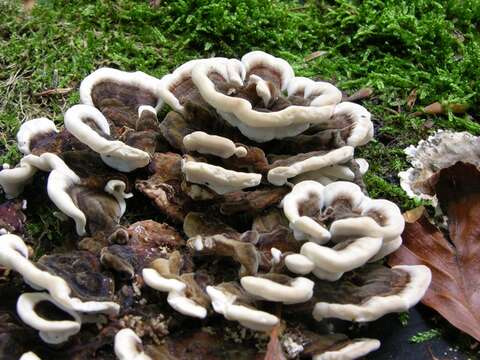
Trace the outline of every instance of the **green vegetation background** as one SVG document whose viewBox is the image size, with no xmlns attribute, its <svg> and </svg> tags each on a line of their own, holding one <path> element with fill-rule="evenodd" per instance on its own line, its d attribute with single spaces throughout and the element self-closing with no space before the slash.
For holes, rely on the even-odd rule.
<svg viewBox="0 0 480 360">
<path fill-rule="evenodd" d="M 415 206 L 398 186 L 397 172 L 408 167 L 403 152 L 406 146 L 416 143 L 438 128 L 466 130 L 478 135 L 480 130 L 477 116 L 480 102 L 480 0 L 455 0 L 433 1 L 422 0 L 310 1 L 305 2 L 256 0 L 196 0 L 160 1 L 160 6 L 152 7 L 147 0 L 90 1 L 76 0 L 38 0 L 30 14 L 24 10 L 20 1 L 0 0 L 0 161 L 16 164 L 20 157 L 16 149 L 15 134 L 21 122 L 36 117 L 48 117 L 61 124 L 64 111 L 79 100 L 77 88 L 83 78 L 99 67 L 108 66 L 128 71 L 141 70 L 159 78 L 189 59 L 214 56 L 239 57 L 250 50 L 259 49 L 284 58 L 292 64 L 297 74 L 333 82 L 348 95 L 364 87 L 372 87 L 375 93 L 362 104 L 372 113 L 376 128 L 376 139 L 357 151 L 357 156 L 368 158 L 371 168 L 366 178 L 369 194 L 394 200 L 404 209 Z M 450 113 L 432 117 L 410 115 L 436 100 L 444 104 L 462 104 L 468 106 L 468 112 L 461 115 Z M 45 89 L 74 87 L 67 95 L 38 96 Z M 408 96 L 415 89 L 417 95 L 413 110 L 407 106 Z M 322 55 L 309 62 L 304 58 L 315 51 L 321 51 Z"/>
</svg>

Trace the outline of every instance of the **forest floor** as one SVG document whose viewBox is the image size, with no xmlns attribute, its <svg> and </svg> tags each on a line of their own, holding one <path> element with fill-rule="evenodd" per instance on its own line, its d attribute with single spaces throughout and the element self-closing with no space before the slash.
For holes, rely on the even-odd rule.
<svg viewBox="0 0 480 360">
<path fill-rule="evenodd" d="M 155 7 L 146 0 L 95 1 L 38 0 L 32 10 L 26 9 L 20 1 L 0 0 L 0 163 L 16 164 L 21 157 L 16 146 L 15 135 L 21 123 L 31 118 L 48 117 L 61 126 L 63 114 L 68 107 L 79 102 L 78 87 L 82 79 L 97 68 L 107 66 L 127 71 L 139 70 L 160 78 L 187 60 L 202 57 L 223 56 L 237 58 L 252 50 L 262 50 L 286 59 L 293 67 L 297 75 L 332 82 L 348 96 L 360 90 L 372 93 L 361 103 L 371 112 L 376 129 L 375 140 L 357 150 L 357 156 L 366 158 L 371 165 L 365 180 L 370 195 L 395 201 L 404 211 L 420 204 L 408 198 L 399 186 L 397 173 L 409 167 L 403 149 L 439 129 L 450 129 L 480 135 L 480 0 L 346 1 L 310 1 L 302 2 L 262 0 L 229 1 L 225 0 L 210 1 L 206 0 L 161 1 Z M 50 234 L 60 227 L 58 220 L 45 211 L 47 205 L 39 205 L 28 228 L 31 235 Z M 434 114 L 425 113 L 423 108 L 435 102 L 442 105 Z"/>
</svg>

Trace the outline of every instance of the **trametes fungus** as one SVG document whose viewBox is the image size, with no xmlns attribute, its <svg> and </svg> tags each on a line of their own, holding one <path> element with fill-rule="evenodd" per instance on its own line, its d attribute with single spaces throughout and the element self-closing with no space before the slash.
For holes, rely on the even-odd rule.
<svg viewBox="0 0 480 360">
<path fill-rule="evenodd" d="M 52 344 L 60 344 L 66 341 L 73 335 L 79 332 L 81 328 L 81 318 L 77 312 L 67 309 L 63 310 L 59 308 L 51 296 L 45 293 L 24 293 L 18 298 L 17 305 L 17 312 L 20 317 L 26 324 L 39 331 L 39 334 L 43 341 Z"/>
<path fill-rule="evenodd" d="M 64 121 L 66 129 L 81 142 L 100 155 L 103 161 L 112 168 L 125 172 L 129 172 L 139 168 L 145 167 L 150 161 L 150 157 L 148 153 L 142 150 L 127 145 L 122 141 L 110 139 L 110 127 L 107 120 L 101 112 L 94 107 L 86 105 L 75 105 L 66 111 Z"/>
<path fill-rule="evenodd" d="M 41 360 L 36 354 L 30 351 L 30 352 L 25 353 L 21 356 L 19 360 Z"/>
<path fill-rule="evenodd" d="M 38 136 L 47 135 L 51 133 L 56 133 L 58 132 L 57 128 L 54 123 L 50 120 L 46 118 L 38 118 L 26 122 L 22 124 L 17 134 L 17 144 L 18 148 L 23 154 L 27 155 L 31 153 L 31 142 Z"/>
<path fill-rule="evenodd" d="M 255 276 L 246 276 L 241 278 L 240 282 L 243 288 L 250 294 L 261 299 L 277 302 L 281 302 L 285 304 L 294 304 L 308 301 L 312 296 L 313 292 L 314 282 L 309 279 L 303 277 L 291 278 L 285 275 L 278 275 L 274 276 L 264 275 L 263 277 Z"/>
<path fill-rule="evenodd" d="M 223 284 L 215 287 L 209 285 L 206 290 L 211 300 L 214 311 L 221 314 L 228 320 L 238 321 L 242 325 L 253 330 L 264 331 L 268 331 L 270 330 L 279 323 L 279 319 L 275 316 L 264 311 L 259 310 L 253 307 L 245 296 L 235 284 Z"/>
<path fill-rule="evenodd" d="M 114 350 L 115 354 L 119 360 L 151 360 L 151 357 L 144 353 L 141 338 L 132 330 L 127 328 L 119 331 L 116 333 L 114 341 Z"/>
<path fill-rule="evenodd" d="M 342 93 L 332 85 L 319 82 L 297 81 L 290 89 L 289 96 L 295 97 L 293 101 L 282 95 L 282 91 L 288 91 L 288 85 L 294 77 L 294 72 L 288 63 L 263 52 L 256 51 L 246 54 L 241 60 L 218 58 L 199 60 L 184 65 L 162 80 L 166 102 L 178 111 L 184 110 L 183 103 L 187 100 L 199 99 L 213 107 L 223 118 L 252 140 L 265 142 L 272 139 L 296 135 L 306 130 L 313 123 L 324 122 L 329 119 L 333 112 L 332 105 L 340 101 Z M 301 104 L 296 105 L 294 101 Z"/>
<path fill-rule="evenodd" d="M 341 101 L 342 93 L 331 83 L 296 76 L 287 61 L 256 50 L 238 59 L 217 58 L 190 60 L 159 80 L 142 72 L 129 73 L 107 68 L 97 70 L 82 81 L 80 91 L 81 104 L 67 110 L 63 128 L 44 118 L 24 122 L 17 135 L 18 147 L 24 155 L 17 167 L 6 164 L 0 174 L 0 184 L 8 197 L 17 197 L 38 170 L 48 172 L 47 194 L 60 211 L 74 219 L 78 236 L 66 232 L 61 253 L 47 253 L 34 262 L 28 259 L 28 248 L 21 238 L 8 232 L 22 234 L 24 216 L 12 222 L 9 204 L 0 206 L 0 249 L 0 265 L 18 272 L 29 286 L 44 292 L 20 294 L 16 306 L 23 323 L 7 316 L 5 324 L 14 324 L 43 340 L 54 348 L 35 342 L 18 350 L 15 357 L 31 349 L 43 357 L 100 357 L 113 341 L 115 354 L 120 360 L 189 359 L 194 351 L 199 357 L 256 358 L 259 332 L 276 332 L 288 358 L 309 357 L 315 360 L 355 359 L 377 349 L 380 343 L 373 339 L 352 339 L 300 320 L 299 314 L 321 319 L 336 318 L 354 321 L 372 321 L 388 313 L 406 310 L 420 300 L 429 285 L 430 271 L 425 267 L 396 266 L 392 269 L 373 263 L 400 247 L 404 221 L 398 207 L 389 201 L 368 198 L 362 178 L 369 168 L 367 160 L 354 158 L 355 147 L 367 144 L 374 137 L 370 112 L 360 105 Z M 164 223 L 137 217 L 155 212 L 137 200 L 128 204 L 132 214 L 123 219 L 132 185 L 156 204 Z M 172 109 L 159 123 L 157 113 L 165 102 Z M 60 346 L 70 339 L 75 345 L 70 349 Z M 409 179 L 425 170 L 411 170 Z M 96 322 L 96 326 L 81 326 L 86 321 Z M 172 315 L 165 303 L 181 315 Z M 461 137 L 452 134 L 456 145 Z"/>
<path fill-rule="evenodd" d="M 313 155 L 307 158 L 292 162 L 292 160 L 285 161 L 279 160 L 271 165 L 272 169 L 268 173 L 268 181 L 273 184 L 278 186 L 283 185 L 291 178 L 293 178 L 299 175 L 315 171 L 334 165 L 344 163 L 352 159 L 354 150 L 353 147 L 346 146 L 341 148 L 333 150 L 325 154 Z"/>
<path fill-rule="evenodd" d="M 125 193 L 126 187 L 125 180 L 120 174 L 111 172 L 97 165 L 94 157 L 83 151 L 74 151 L 77 147 L 81 147 L 83 143 L 75 143 L 71 134 L 66 136 L 65 131 L 58 132 L 53 122 L 46 119 L 34 119 L 23 124 L 18 136 L 19 141 L 22 145 L 22 151 L 25 155 L 18 166 L 0 171 L 0 184 L 8 197 L 16 197 L 22 192 L 26 184 L 31 181 L 37 170 L 48 172 L 47 191 L 49 197 L 60 211 L 75 221 L 77 233 L 83 236 L 87 231 L 86 227 L 88 220 L 98 216 L 103 218 L 110 217 L 112 222 L 116 222 L 123 214 L 126 208 L 124 199 L 132 195 Z M 99 208 L 104 208 L 99 212 L 94 211 Z M 95 219 L 94 223 L 103 223 Z M 92 203 L 97 203 L 93 208 Z"/>
<path fill-rule="evenodd" d="M 236 239 L 228 236 L 228 234 L 217 234 L 208 236 L 197 235 L 189 239 L 187 245 L 193 250 L 196 255 L 204 255 L 227 256 L 232 258 L 241 264 L 240 274 L 256 274 L 258 270 L 260 260 L 260 256 L 255 246 L 251 243 L 242 240 L 242 238 Z"/>
<path fill-rule="evenodd" d="M 28 251 L 27 247 L 21 238 L 12 234 L 0 235 L 0 265 L 13 270 L 21 274 L 25 282 L 37 290 L 43 289 L 47 290 L 56 304 L 65 310 L 72 310 L 81 313 L 94 313 L 117 314 L 120 308 L 118 304 L 112 301 L 82 301 L 81 299 L 71 296 L 72 291 L 67 282 L 61 277 L 42 270 L 33 264 L 28 258 Z"/>
<path fill-rule="evenodd" d="M 368 268 L 356 274 L 356 285 L 340 287 L 335 290 L 326 288 L 319 290 L 319 299 L 325 298 L 330 300 L 316 302 L 313 312 L 314 317 L 318 322 L 324 318 L 336 318 L 351 321 L 362 322 L 373 321 L 388 313 L 405 311 L 419 302 L 426 292 L 431 281 L 431 272 L 429 268 L 423 265 L 411 266 L 396 266 L 391 269 L 383 268 Z M 366 291 L 361 293 L 361 289 Z"/>
<path fill-rule="evenodd" d="M 236 146 L 234 142 L 226 138 L 205 133 L 206 132 L 197 131 L 188 135 L 183 138 L 183 145 L 187 151 L 196 151 L 202 154 L 211 154 L 226 159 L 234 155 L 238 157 L 245 157 L 247 154 L 247 149 L 242 146 Z"/>
<path fill-rule="evenodd" d="M 229 170 L 221 167 L 202 162 L 190 160 L 184 160 L 182 166 L 182 170 L 184 173 L 187 181 L 198 184 L 204 185 L 213 190 L 218 194 L 223 194 L 259 185 L 261 181 L 261 174 L 241 172 Z"/>
<path fill-rule="evenodd" d="M 43 171 L 50 172 L 47 184 L 47 191 L 50 198 L 61 211 L 75 221 L 78 234 L 85 234 L 86 216 L 78 207 L 68 193 L 68 189 L 81 182 L 80 178 L 65 164 L 63 160 L 56 155 L 51 153 L 45 153 L 39 156 L 30 154 L 22 158 L 18 167 L 9 169 L 5 169 L 0 172 L 0 184 L 10 197 L 16 197 L 22 192 L 24 187 L 32 178 L 38 169 Z"/>
<path fill-rule="evenodd" d="M 135 72 L 126 72 L 110 68 L 101 68 L 92 73 L 83 80 L 80 86 L 80 98 L 82 103 L 88 105 L 98 108 L 116 127 L 127 126 L 134 129 L 137 120 L 140 106 L 149 106 L 153 108 L 157 111 L 161 108 L 163 101 L 160 95 L 160 81 L 156 78 L 139 71 Z"/>
<path fill-rule="evenodd" d="M 157 259 L 152 263 L 152 267 L 143 269 L 142 276 L 146 284 L 150 287 L 162 292 L 168 292 L 167 301 L 170 306 L 177 311 L 185 315 L 200 318 L 205 318 L 207 314 L 207 310 L 204 305 L 198 303 L 199 299 L 190 298 L 188 294 L 197 294 L 202 291 L 198 286 L 189 274 L 179 274 L 180 268 L 180 255 L 177 251 L 170 254 L 170 259 Z"/>
<path fill-rule="evenodd" d="M 480 138 L 473 135 L 467 132 L 456 132 L 439 130 L 428 138 L 419 142 L 417 146 L 410 145 L 404 151 L 412 167 L 405 171 L 399 172 L 400 183 L 401 187 L 405 190 L 408 196 L 417 198 L 430 200 L 434 199 L 434 192 L 427 180 L 433 175 L 442 169 L 450 167 L 459 161 L 470 163 L 478 167 L 480 166 Z"/>
<path fill-rule="evenodd" d="M 353 182 L 358 175 L 362 176 L 367 172 L 369 165 L 365 159 L 358 158 L 348 162 L 351 164 L 345 163 L 341 163 L 334 165 L 324 166 L 319 166 L 317 170 L 310 171 L 300 174 L 289 180 L 291 183 L 298 183 L 307 180 L 315 180 L 323 185 L 327 185 L 332 182 L 339 181 L 349 181 Z M 357 176 L 352 169 L 352 165 L 358 167 Z M 326 160 L 333 157 L 330 157 L 327 153 L 324 158 Z"/>
<path fill-rule="evenodd" d="M 384 256 L 398 248 L 401 244 L 400 236 L 404 227 L 404 218 L 396 205 L 386 200 L 374 200 L 365 196 L 357 185 L 347 182 L 335 182 L 325 186 L 313 181 L 305 181 L 295 185 L 291 192 L 285 196 L 282 202 L 285 215 L 289 220 L 295 236 L 299 240 L 310 240 L 302 245 L 299 255 L 287 255 L 285 262 L 287 267 L 293 272 L 301 274 L 312 272 L 320 278 L 335 281 L 344 273 L 363 265 L 373 258 L 378 259 L 380 254 Z M 324 245 L 331 241 L 336 244 L 332 248 Z"/>
<path fill-rule="evenodd" d="M 355 339 L 338 349 L 332 350 L 328 350 L 317 355 L 313 355 L 312 360 L 350 360 L 360 358 L 368 354 L 373 351 L 377 350 L 380 346 L 380 341 L 373 339 Z"/>
</svg>

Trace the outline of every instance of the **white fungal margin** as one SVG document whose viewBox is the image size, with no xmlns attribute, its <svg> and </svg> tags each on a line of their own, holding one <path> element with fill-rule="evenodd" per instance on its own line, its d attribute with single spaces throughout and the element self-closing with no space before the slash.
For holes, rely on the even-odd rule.
<svg viewBox="0 0 480 360">
<path fill-rule="evenodd" d="M 34 352 L 30 351 L 29 352 L 22 354 L 22 355 L 19 360 L 41 360 Z"/>
<path fill-rule="evenodd" d="M 23 278 L 25 282 L 37 290 L 44 289 L 48 291 L 55 303 L 65 311 L 70 310 L 82 313 L 94 314 L 101 313 L 116 315 L 119 311 L 120 307 L 117 303 L 109 301 L 83 301 L 79 298 L 71 297 L 71 290 L 66 281 L 62 278 L 41 270 L 28 260 L 28 250 L 22 239 L 18 236 L 12 234 L 0 235 L 0 265 L 18 272 Z"/>
<path fill-rule="evenodd" d="M 279 302 L 286 304 L 293 304 L 307 302 L 313 295 L 313 290 L 314 282 L 306 278 L 302 277 L 293 278 L 287 285 L 281 284 L 266 278 L 251 276 L 245 276 L 240 279 L 242 287 L 250 294 L 254 296 L 265 300 Z"/>
<path fill-rule="evenodd" d="M 75 105 L 67 110 L 64 118 L 65 128 L 81 142 L 97 153 L 101 155 L 102 160 L 109 166 L 119 171 L 130 172 L 138 168 L 142 168 L 149 164 L 150 160 L 150 155 L 145 151 L 130 146 L 118 140 L 111 140 L 104 137 L 89 126 L 84 120 L 92 120 L 106 136 L 110 134 L 110 128 L 107 120 L 101 112 L 93 106 L 85 105 Z"/>
<path fill-rule="evenodd" d="M 320 245 L 312 242 L 308 242 L 302 245 L 300 253 L 305 256 L 314 263 L 316 267 L 324 271 L 331 273 L 347 272 L 364 265 L 370 259 L 378 253 L 381 248 L 383 243 L 382 238 L 368 237 L 361 237 L 353 240 L 345 247 L 338 250 L 334 247 L 332 248 Z"/>
<path fill-rule="evenodd" d="M 173 72 L 162 77 L 159 84 L 159 94 L 163 99 L 172 109 L 181 113 L 184 113 L 184 106 L 181 104 L 179 99 L 173 94 L 172 89 L 173 88 L 182 82 L 187 80 L 191 78 L 191 74 L 193 67 L 199 62 L 204 60 L 201 59 L 197 59 L 186 62 L 176 69 Z"/>
<path fill-rule="evenodd" d="M 47 183 L 47 192 L 51 200 L 63 213 L 71 218 L 75 221 L 77 233 L 80 235 L 85 235 L 86 218 L 85 214 L 77 207 L 68 193 L 69 188 L 80 183 L 80 179 L 65 163 L 62 159 L 55 154 L 51 153 L 44 153 L 39 156 L 31 154 L 23 157 L 17 167 L 0 171 L 0 184 L 9 198 L 17 197 L 23 191 L 24 187 L 32 178 L 38 169 L 46 172 L 50 172 Z"/>
<path fill-rule="evenodd" d="M 120 208 L 120 216 L 123 216 L 126 210 L 126 204 L 125 199 L 133 197 L 133 193 L 125 193 L 126 187 L 125 182 L 121 180 L 117 180 L 113 179 L 114 180 L 109 180 L 105 186 L 104 190 L 108 193 L 115 197 Z"/>
<path fill-rule="evenodd" d="M 309 106 L 317 106 L 334 105 L 340 102 L 342 97 L 341 91 L 331 84 L 327 82 L 318 81 L 314 81 L 308 78 L 302 77 L 294 77 L 288 84 L 287 92 L 289 96 L 301 94 L 306 99 L 310 99 L 310 103 Z"/>
<path fill-rule="evenodd" d="M 247 154 L 247 149 L 242 146 L 236 146 L 234 142 L 224 137 L 214 135 L 210 135 L 204 132 L 196 131 L 183 138 L 183 145 L 187 151 L 196 151 L 200 153 L 214 155 L 226 159 L 234 155 L 238 157 L 245 157 Z"/>
<path fill-rule="evenodd" d="M 313 317 L 318 321 L 327 318 L 334 318 L 351 321 L 362 322 L 373 321 L 388 313 L 405 311 L 419 302 L 429 287 L 431 280 L 431 272 L 428 267 L 421 265 L 407 266 L 409 265 L 394 266 L 391 270 L 400 270 L 409 274 L 409 281 L 403 289 L 395 295 L 381 296 L 373 296 L 365 302 L 361 304 L 341 304 L 322 302 L 316 303 L 313 312 Z"/>
<path fill-rule="evenodd" d="M 242 71 L 237 61 L 224 59 L 210 59 L 196 63 L 191 72 L 192 80 L 205 101 L 215 108 L 224 119 L 232 125 L 238 127 L 243 134 L 253 140 L 260 142 L 297 135 L 306 130 L 312 123 L 327 123 L 334 111 L 334 105 L 318 106 L 290 106 L 282 110 L 273 112 L 263 112 L 254 110 L 251 103 L 245 99 L 226 95 L 216 90 L 214 82 L 209 78 L 209 74 L 213 72 L 220 74 L 228 81 L 235 73 L 237 78 L 241 78 Z M 283 60 L 275 58 L 278 62 Z"/>
<path fill-rule="evenodd" d="M 235 295 L 228 292 L 223 289 L 218 289 L 212 286 L 207 286 L 206 290 L 211 300 L 214 311 L 223 315 L 228 320 L 238 321 L 243 326 L 258 331 L 269 331 L 279 323 L 279 319 L 275 316 L 263 311 L 258 310 L 241 304 L 236 304 L 237 297 Z"/>
<path fill-rule="evenodd" d="M 218 194 L 222 194 L 242 190 L 242 189 L 256 186 L 260 184 L 262 176 L 261 174 L 240 172 L 226 169 L 221 167 L 202 162 L 183 160 L 182 165 L 182 170 L 185 175 L 187 181 L 198 184 L 207 186 Z"/>
<path fill-rule="evenodd" d="M 352 360 L 363 357 L 373 351 L 378 350 L 381 344 L 379 340 L 373 339 L 355 339 L 349 344 L 337 350 L 327 351 L 323 353 L 313 356 L 311 360 Z"/>
<path fill-rule="evenodd" d="M 392 202 L 381 199 L 371 199 L 365 196 L 358 185 L 348 182 L 340 181 L 331 183 L 325 186 L 315 181 L 309 180 L 296 184 L 290 193 L 286 195 L 282 201 L 281 205 L 297 240 L 310 240 L 303 244 L 300 253 L 286 256 L 285 263 L 288 269 L 295 273 L 304 275 L 311 272 L 320 279 L 331 281 L 336 281 L 345 273 L 361 266 L 370 261 L 375 261 L 397 249 L 401 244 L 401 234 L 404 228 L 405 221 L 398 207 Z M 344 211 L 352 211 L 352 216 L 334 220 L 328 227 L 309 216 L 301 214 L 299 210 L 307 205 L 312 213 L 318 212 L 321 217 L 324 210 L 346 207 Z M 323 246 L 330 241 L 335 245 Z"/>
<path fill-rule="evenodd" d="M 92 97 L 92 93 L 94 86 L 100 83 L 109 81 L 127 85 L 135 86 L 150 92 L 157 97 L 157 101 L 154 107 L 157 111 L 162 107 L 163 103 L 160 91 L 160 80 L 154 77 L 140 71 L 132 72 L 125 72 L 120 70 L 104 67 L 106 68 L 101 68 L 88 75 L 81 83 L 79 90 L 81 103 L 92 106 L 94 106 Z M 139 104 L 143 106 L 148 104 Z"/>
<path fill-rule="evenodd" d="M 114 350 L 116 357 L 120 360 L 153 360 L 148 355 L 143 352 L 142 347 L 142 342 L 139 336 L 131 329 L 126 328 L 117 332 L 114 339 Z"/>
<path fill-rule="evenodd" d="M 142 276 L 146 284 L 153 289 L 164 292 L 168 292 L 167 301 L 173 309 L 187 316 L 199 318 L 205 318 L 207 314 L 207 310 L 205 308 L 186 296 L 186 291 L 187 287 L 185 283 L 177 279 L 171 278 L 166 278 L 159 273 L 155 269 L 149 268 L 145 268 L 142 272 Z"/>
<path fill-rule="evenodd" d="M 17 145 L 19 150 L 25 155 L 31 154 L 30 144 L 32 139 L 36 136 L 45 134 L 50 133 L 58 133 L 57 128 L 53 121 L 52 121 L 47 118 L 36 118 L 38 119 L 33 119 L 26 122 L 21 125 L 19 130 L 17 133 Z"/>
<path fill-rule="evenodd" d="M 332 150 L 325 154 L 313 156 L 305 160 L 299 161 L 287 166 L 280 166 L 272 168 L 268 173 L 267 178 L 269 182 L 277 186 L 281 186 L 287 183 L 288 179 L 293 178 L 302 174 L 307 173 L 329 167 L 330 166 L 344 163 L 352 159 L 354 154 L 354 148 L 350 146 L 346 146 Z"/>
<path fill-rule="evenodd" d="M 346 142 L 348 145 L 356 147 L 359 146 L 364 145 L 372 139 L 374 135 L 374 128 L 371 119 L 371 114 L 361 105 L 350 102 L 343 102 L 336 105 L 333 115 L 333 120 L 339 116 L 349 116 L 352 121 L 351 130 Z"/>
<path fill-rule="evenodd" d="M 53 298 L 48 293 L 24 293 L 18 298 L 16 308 L 21 320 L 31 327 L 39 331 L 40 338 L 45 342 L 51 344 L 60 344 L 65 342 L 72 336 L 76 334 L 80 331 L 82 322 L 80 315 L 76 312 L 69 309 L 63 308 L 57 304 Z M 72 316 L 73 320 L 68 319 L 62 320 L 52 320 L 46 319 L 37 314 L 35 310 L 36 305 L 42 301 L 47 301 L 57 306 L 67 313 Z"/>
<path fill-rule="evenodd" d="M 321 244 L 328 242 L 331 236 L 329 230 L 309 217 L 300 214 L 299 209 L 299 203 L 315 198 L 316 200 L 315 204 L 320 210 L 324 205 L 324 201 L 323 192 L 324 186 L 317 182 L 308 180 L 295 185 L 292 191 L 283 198 L 282 203 L 283 210 L 285 215 L 289 221 L 290 227 L 294 232 L 294 235 L 297 240 L 304 240 L 308 239 Z"/>
</svg>

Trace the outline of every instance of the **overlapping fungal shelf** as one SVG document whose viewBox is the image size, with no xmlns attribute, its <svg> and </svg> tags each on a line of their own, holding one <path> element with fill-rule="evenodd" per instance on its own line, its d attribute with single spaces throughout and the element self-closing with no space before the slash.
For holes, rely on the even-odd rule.
<svg viewBox="0 0 480 360">
<path fill-rule="evenodd" d="M 404 221 L 398 207 L 390 201 L 370 198 L 361 179 L 368 169 L 367 161 L 355 157 L 355 149 L 373 139 L 373 127 L 368 110 L 356 103 L 341 102 L 342 92 L 330 83 L 295 76 L 292 67 L 284 60 L 257 50 L 237 59 L 216 58 L 192 60 L 159 79 L 140 72 L 130 73 L 104 67 L 89 75 L 80 85 L 81 104 L 66 110 L 63 129 L 44 117 L 23 123 L 17 135 L 18 146 L 24 156 L 17 166 L 5 165 L 0 174 L 0 184 L 7 198 L 19 198 L 40 171 L 48 174 L 46 194 L 58 211 L 66 215 L 65 236 L 72 237 L 60 251 L 33 257 L 23 230 L 24 216 L 13 199 L 1 206 L 0 266 L 12 270 L 12 280 L 24 286 L 16 302 L 16 312 L 22 321 L 15 324 L 35 340 L 15 339 L 22 359 L 35 359 L 78 350 L 87 358 L 150 359 L 186 359 L 193 348 L 208 359 L 229 358 L 219 350 L 244 352 L 250 360 L 262 354 L 250 346 L 278 326 L 284 351 L 289 359 L 355 359 L 379 348 L 380 342 L 374 339 L 353 339 L 328 331 L 331 317 L 358 322 L 373 321 L 388 313 L 405 311 L 421 299 L 430 282 L 430 270 L 422 266 L 384 267 L 379 260 L 400 247 Z M 156 117 L 163 105 L 171 109 L 163 120 Z M 238 330 L 236 338 L 228 337 L 225 328 Z M 146 208 L 150 218 L 139 219 Z M 302 321 L 306 316 L 318 322 Z M 66 230 L 74 226 L 76 235 Z"/>
</svg>

